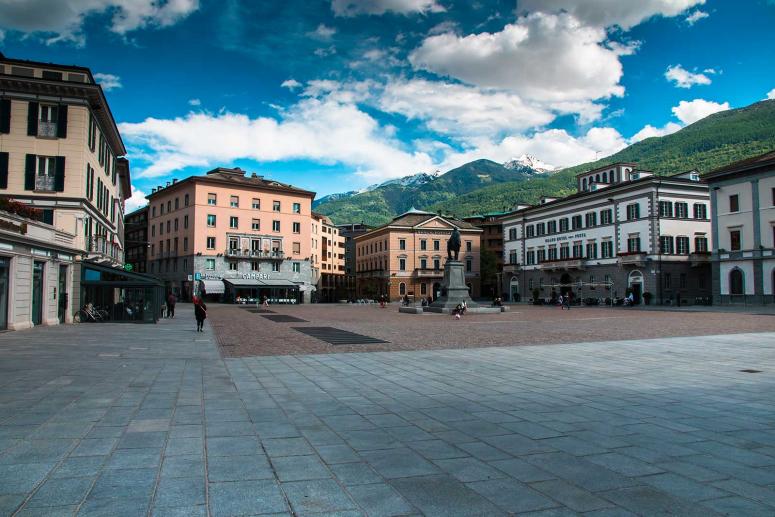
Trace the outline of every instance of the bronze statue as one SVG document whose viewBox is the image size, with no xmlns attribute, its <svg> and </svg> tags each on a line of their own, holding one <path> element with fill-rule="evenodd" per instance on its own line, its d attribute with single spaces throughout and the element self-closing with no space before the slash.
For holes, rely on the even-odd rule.
<svg viewBox="0 0 775 517">
<path fill-rule="evenodd" d="M 448 260 L 453 260 L 458 261 L 459 252 L 461 247 L 461 235 L 458 229 L 456 227 L 452 233 L 447 243 Z M 454 251 L 454 259 L 452 254 Z"/>
</svg>

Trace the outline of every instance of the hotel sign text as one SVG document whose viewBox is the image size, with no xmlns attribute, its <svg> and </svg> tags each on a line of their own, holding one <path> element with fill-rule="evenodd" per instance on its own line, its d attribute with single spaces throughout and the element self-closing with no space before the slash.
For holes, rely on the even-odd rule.
<svg viewBox="0 0 775 517">
<path fill-rule="evenodd" d="M 544 240 L 545 243 L 548 243 L 561 241 L 565 241 L 573 239 L 585 238 L 587 233 L 575 233 L 577 234 L 570 235 L 551 237 Z"/>
</svg>

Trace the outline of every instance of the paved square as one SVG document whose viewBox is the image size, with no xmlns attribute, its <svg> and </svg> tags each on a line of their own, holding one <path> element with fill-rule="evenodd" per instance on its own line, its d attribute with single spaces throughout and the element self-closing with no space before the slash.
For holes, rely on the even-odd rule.
<svg viewBox="0 0 775 517">
<path fill-rule="evenodd" d="M 209 322 L 204 334 L 194 332 L 191 307 L 180 304 L 175 318 L 156 325 L 82 325 L 0 334 L 0 515 L 510 515 L 775 515 L 775 339 L 770 316 L 612 312 L 625 320 L 598 319 L 597 309 L 571 313 L 580 329 L 578 342 L 537 346 L 472 348 L 405 351 L 303 355 L 268 355 L 221 358 Z M 525 345 L 542 326 L 556 338 L 568 330 L 551 331 L 555 313 L 537 311 L 521 324 L 515 314 L 480 325 L 472 318 L 465 323 L 487 339 L 501 325 L 510 329 L 501 339 Z M 633 323 L 639 335 L 679 330 L 706 320 L 705 333 L 728 323 L 736 333 L 634 340 L 595 341 L 594 337 L 634 331 L 620 326 Z M 395 331 L 383 326 L 379 309 L 363 308 L 377 313 L 374 321 L 342 326 L 371 336 Z M 451 319 L 423 320 L 421 315 L 399 330 L 412 335 L 417 325 L 452 327 Z M 290 325 L 263 321 L 268 334 Z M 308 338 L 292 332 L 297 344 Z M 259 317 L 242 310 L 243 318 Z"/>
</svg>

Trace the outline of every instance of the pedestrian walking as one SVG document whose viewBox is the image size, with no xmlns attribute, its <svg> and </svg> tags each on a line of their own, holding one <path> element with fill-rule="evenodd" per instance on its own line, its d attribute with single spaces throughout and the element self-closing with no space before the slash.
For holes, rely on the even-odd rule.
<svg viewBox="0 0 775 517">
<path fill-rule="evenodd" d="M 560 294 L 557 300 L 557 304 L 561 307 L 561 311 L 564 307 L 564 296 L 561 294 Z"/>
<path fill-rule="evenodd" d="M 175 312 L 175 307 L 177 300 L 174 294 L 171 291 L 167 298 L 168 317 L 170 318 L 174 318 Z"/>
<path fill-rule="evenodd" d="M 207 316 L 207 309 L 206 305 L 202 299 L 197 297 L 194 301 L 194 307 L 195 317 L 197 324 L 197 332 L 203 332 L 203 328 L 204 322 Z"/>
<path fill-rule="evenodd" d="M 569 311 L 571 308 L 571 294 L 569 291 L 564 297 L 564 305 Z"/>
<path fill-rule="evenodd" d="M 263 305 L 264 307 L 268 307 L 269 306 L 268 302 L 268 298 L 265 294 L 263 297 Z"/>
</svg>

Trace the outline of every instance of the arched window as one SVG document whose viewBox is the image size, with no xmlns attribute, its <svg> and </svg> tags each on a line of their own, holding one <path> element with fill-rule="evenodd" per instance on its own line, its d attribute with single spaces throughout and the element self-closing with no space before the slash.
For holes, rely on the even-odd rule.
<svg viewBox="0 0 775 517">
<path fill-rule="evenodd" d="M 598 183 L 602 180 L 601 179 L 600 174 L 596 174 L 595 178 L 595 182 Z"/>
<path fill-rule="evenodd" d="M 736 268 L 729 272 L 729 291 L 731 295 L 744 295 L 744 275 L 742 270 Z"/>
<path fill-rule="evenodd" d="M 189 202 L 190 198 L 189 199 L 189 194 L 185 194 L 184 199 L 184 206 L 189 206 Z"/>
<path fill-rule="evenodd" d="M 602 176 L 602 181 L 603 183 L 607 183 L 608 182 L 607 178 L 607 174 L 605 171 Z"/>
<path fill-rule="evenodd" d="M 585 191 L 587 190 L 587 180 L 588 179 L 584 178 L 582 180 L 582 190 Z"/>
<path fill-rule="evenodd" d="M 402 282 L 402 283 L 399 284 L 399 293 L 401 296 L 406 295 L 406 284 Z"/>
</svg>

